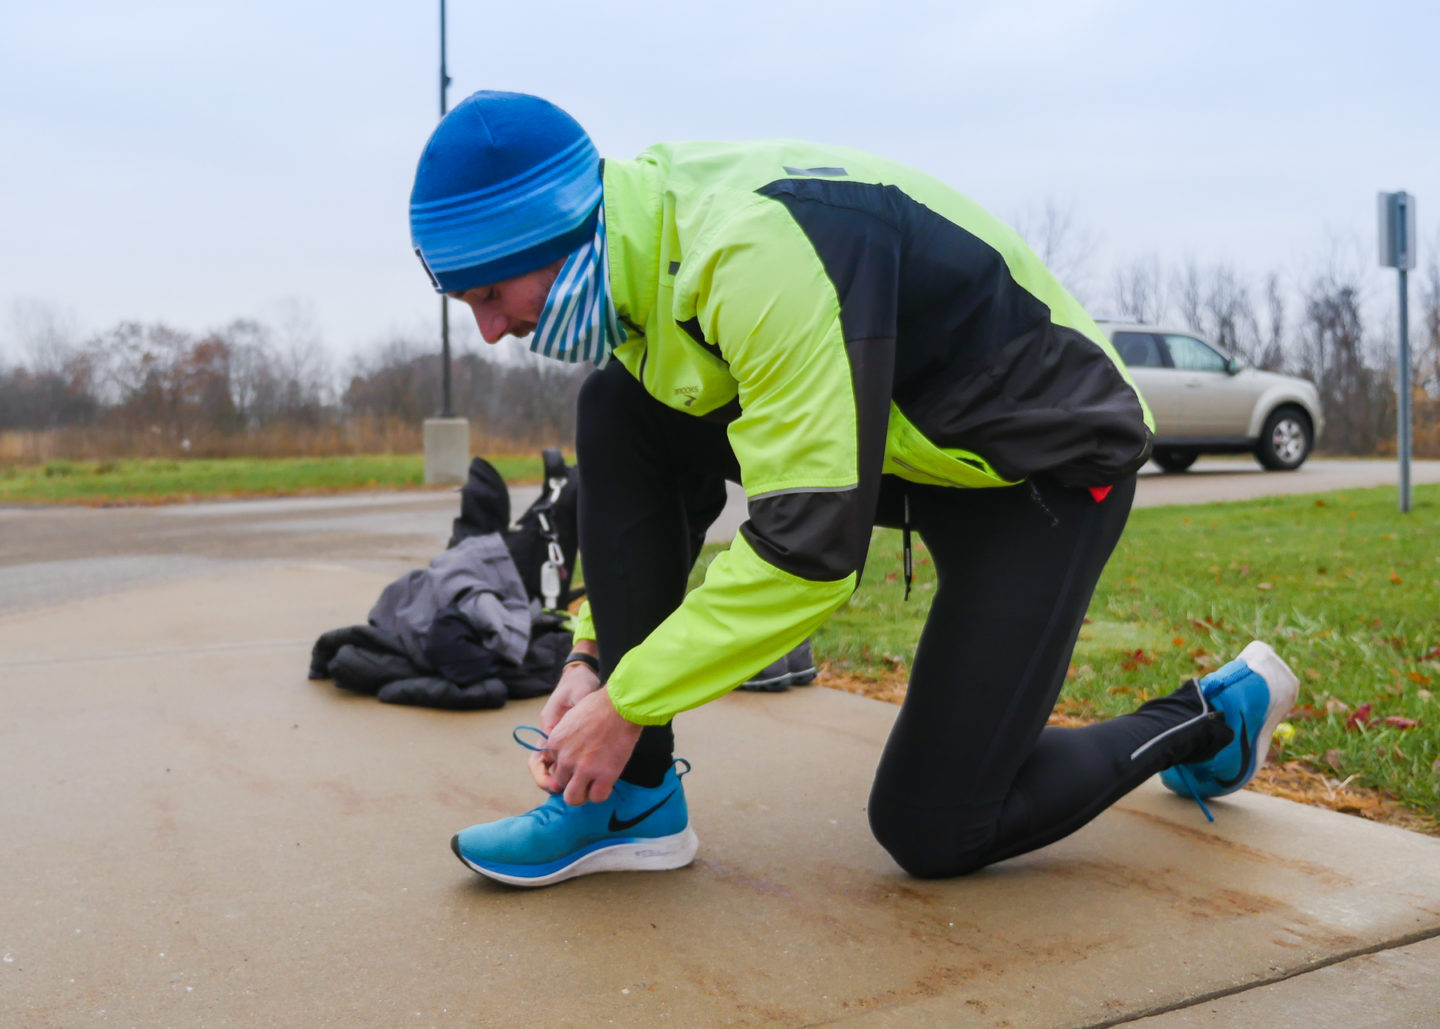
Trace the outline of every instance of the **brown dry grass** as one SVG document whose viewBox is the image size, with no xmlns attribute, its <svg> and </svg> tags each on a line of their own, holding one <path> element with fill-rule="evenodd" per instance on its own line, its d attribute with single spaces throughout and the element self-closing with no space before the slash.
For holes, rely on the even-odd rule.
<svg viewBox="0 0 1440 1029">
<path fill-rule="evenodd" d="M 1275 761 L 1272 750 L 1272 761 L 1258 771 L 1249 788 L 1265 794 L 1439 837 L 1440 824 L 1402 805 L 1379 791 L 1356 785 L 1349 779 L 1338 779 L 1299 760 Z M 820 662 L 816 684 L 898 705 L 904 700 L 906 687 L 906 674 L 897 671 L 875 679 L 837 672 L 826 662 Z M 1062 698 L 1049 720 L 1049 724 L 1070 727 L 1087 725 L 1096 720 L 1082 715 Z"/>
</svg>

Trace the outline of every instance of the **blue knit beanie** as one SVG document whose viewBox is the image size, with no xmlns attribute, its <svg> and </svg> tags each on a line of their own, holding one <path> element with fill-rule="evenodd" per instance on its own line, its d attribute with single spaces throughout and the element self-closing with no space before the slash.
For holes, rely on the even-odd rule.
<svg viewBox="0 0 1440 1029">
<path fill-rule="evenodd" d="M 444 117 L 427 142 L 420 159 L 410 200 L 411 242 L 439 292 L 456 292 L 509 279 L 548 265 L 594 237 L 601 190 L 599 155 L 590 138 L 573 118 L 546 100 L 523 94 L 481 91 L 467 98 Z"/>
</svg>

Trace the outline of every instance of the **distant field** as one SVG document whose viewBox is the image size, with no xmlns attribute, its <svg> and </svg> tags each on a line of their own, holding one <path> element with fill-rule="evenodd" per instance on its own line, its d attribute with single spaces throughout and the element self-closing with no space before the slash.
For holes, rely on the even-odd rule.
<svg viewBox="0 0 1440 1029">
<path fill-rule="evenodd" d="M 1432 821 L 1440 816 L 1440 567 L 1440 485 L 1416 486 L 1412 514 L 1398 514 L 1394 487 L 1197 506 L 1136 509 L 1092 601 L 1057 712 L 1079 722 L 1115 715 L 1221 665 L 1255 637 L 1270 642 L 1301 677 L 1299 704 L 1290 721 L 1295 733 L 1278 751 L 1280 761 L 1300 761 L 1336 782 L 1377 788 Z M 876 530 L 862 588 L 814 637 L 814 651 L 834 675 L 874 682 L 861 692 L 898 702 L 936 578 L 928 556 L 917 548 L 915 592 L 904 602 L 898 531 Z"/>
<path fill-rule="evenodd" d="M 42 465 L 0 465 L 0 503 L 153 504 L 208 498 L 322 494 L 359 490 L 421 488 L 425 466 L 421 455 L 371 455 L 350 457 L 185 459 L 181 460 L 52 461 Z M 542 465 L 537 457 L 498 457 L 489 459 L 509 482 L 539 479 Z"/>
</svg>

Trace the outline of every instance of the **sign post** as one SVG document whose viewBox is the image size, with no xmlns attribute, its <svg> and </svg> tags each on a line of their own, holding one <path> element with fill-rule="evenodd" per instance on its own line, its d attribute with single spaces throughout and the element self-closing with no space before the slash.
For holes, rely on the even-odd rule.
<svg viewBox="0 0 1440 1029">
<path fill-rule="evenodd" d="M 1379 241 L 1379 256 L 1382 267 L 1395 267 L 1398 272 L 1399 294 L 1399 371 L 1397 417 L 1397 448 L 1399 463 L 1399 509 L 1402 514 L 1411 511 L 1411 395 L 1408 329 L 1408 294 L 1407 271 L 1416 265 L 1415 229 L 1416 225 L 1416 199 L 1404 191 L 1394 193 L 1378 193 Z"/>
</svg>

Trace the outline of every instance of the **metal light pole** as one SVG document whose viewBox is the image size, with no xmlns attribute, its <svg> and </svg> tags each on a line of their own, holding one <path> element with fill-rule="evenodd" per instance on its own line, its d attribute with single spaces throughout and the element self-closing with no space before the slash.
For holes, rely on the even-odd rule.
<svg viewBox="0 0 1440 1029">
<path fill-rule="evenodd" d="M 451 394 L 451 358 L 448 317 L 448 298 L 442 293 L 440 300 L 442 347 L 442 405 L 440 414 L 441 418 L 453 418 L 453 413 Z M 446 0 L 440 0 L 440 60 L 439 83 L 439 112 L 442 120 L 448 111 L 447 97 L 448 87 L 451 80 L 447 73 L 446 58 Z"/>
<path fill-rule="evenodd" d="M 469 462 L 469 429 L 467 420 L 453 414 L 451 382 L 451 360 L 447 298 L 442 293 L 440 300 L 442 348 L 441 361 L 442 406 L 438 416 L 425 419 L 423 430 L 425 462 L 424 482 L 428 483 L 464 483 Z M 439 84 L 440 118 L 444 118 L 448 110 L 447 91 L 450 80 L 447 72 L 446 51 L 446 2 L 440 0 L 440 61 Z"/>
</svg>

